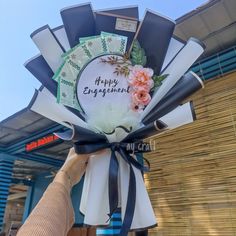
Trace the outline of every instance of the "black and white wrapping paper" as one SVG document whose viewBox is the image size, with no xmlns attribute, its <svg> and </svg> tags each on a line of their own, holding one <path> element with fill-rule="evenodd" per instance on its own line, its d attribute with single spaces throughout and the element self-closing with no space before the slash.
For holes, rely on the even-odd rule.
<svg viewBox="0 0 236 236">
<path fill-rule="evenodd" d="M 34 42 L 40 51 L 47 63 L 51 68 L 54 73 L 62 63 L 63 61 L 61 57 L 64 52 L 65 52 L 64 49 L 48 25 L 47 25 L 38 29 L 31 34 L 31 37 Z M 47 49 L 50 48 L 50 51 Z"/>
<path fill-rule="evenodd" d="M 151 101 L 145 109 L 143 113 L 142 114 L 142 118 L 144 118 L 155 106 L 167 93 L 178 81 L 187 71 L 191 66 L 200 56 L 204 51 L 204 47 L 201 42 L 193 38 L 191 38 L 187 43 L 178 53 L 169 64 L 162 72 L 163 76 L 164 74 L 168 75 L 168 79 L 165 80 L 162 85 L 155 93 Z"/>
<path fill-rule="evenodd" d="M 147 124 L 157 119 L 158 119 L 171 111 L 184 101 L 187 98 L 193 94 L 200 89 L 204 87 L 203 83 L 199 77 L 193 72 L 188 72 L 190 73 L 185 74 L 176 84 L 163 98 L 142 121 L 145 124 Z"/>
</svg>

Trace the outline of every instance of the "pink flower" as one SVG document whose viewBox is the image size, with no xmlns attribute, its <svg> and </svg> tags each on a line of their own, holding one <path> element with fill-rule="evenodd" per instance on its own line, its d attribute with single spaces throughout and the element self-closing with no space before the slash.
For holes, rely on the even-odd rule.
<svg viewBox="0 0 236 236">
<path fill-rule="evenodd" d="M 128 82 L 134 89 L 138 89 L 142 88 L 148 91 L 153 87 L 154 83 L 151 77 L 153 76 L 153 70 L 149 68 L 144 68 L 140 65 L 135 65 L 132 69 L 129 76 L 128 81 Z"/>
<path fill-rule="evenodd" d="M 149 68 L 144 68 L 143 66 L 139 65 L 135 65 L 134 67 L 133 65 L 132 71 L 134 75 L 136 75 L 140 73 L 140 72 L 144 73 L 147 77 L 152 77 L 153 75 L 153 70 Z"/>
<path fill-rule="evenodd" d="M 143 105 L 135 104 L 137 103 L 132 103 L 131 106 L 131 108 L 133 111 L 141 113 L 143 111 L 144 107 Z"/>
<path fill-rule="evenodd" d="M 134 104 L 137 104 L 145 106 L 146 105 L 151 101 L 151 97 L 149 93 L 144 89 L 140 88 L 142 89 L 134 90 L 131 95 L 132 96 L 132 100 Z"/>
</svg>

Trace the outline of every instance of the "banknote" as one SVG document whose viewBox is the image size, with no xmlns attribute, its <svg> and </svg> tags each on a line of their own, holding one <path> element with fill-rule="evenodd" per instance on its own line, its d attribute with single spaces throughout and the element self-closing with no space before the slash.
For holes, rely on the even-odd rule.
<svg viewBox="0 0 236 236">
<path fill-rule="evenodd" d="M 103 54 L 108 52 L 107 49 L 106 43 L 104 39 L 104 38 L 99 35 L 97 36 L 86 37 L 80 38 L 80 42 L 85 44 L 87 48 L 93 57 Z"/>
<path fill-rule="evenodd" d="M 81 69 L 82 68 L 70 59 L 68 58 L 61 66 L 54 75 L 52 79 L 58 82 L 62 80 L 75 83 L 76 80 L 79 73 Z"/>
<path fill-rule="evenodd" d="M 57 102 L 66 106 L 68 106 L 76 109 L 80 111 L 82 111 L 82 110 L 78 102 L 76 95 L 76 83 L 72 82 L 62 79 L 61 78 L 58 82 L 57 100 Z"/>
<path fill-rule="evenodd" d="M 125 36 L 105 32 L 101 32 L 101 37 L 104 38 L 108 52 L 113 53 L 117 53 L 124 54 L 126 52 L 127 42 L 128 38 Z"/>
<path fill-rule="evenodd" d="M 80 43 L 72 49 L 62 55 L 63 59 L 66 60 L 70 60 L 74 63 L 78 65 L 79 67 L 83 67 L 93 56 L 89 50 L 88 49 L 86 45 L 86 43 Z"/>
</svg>

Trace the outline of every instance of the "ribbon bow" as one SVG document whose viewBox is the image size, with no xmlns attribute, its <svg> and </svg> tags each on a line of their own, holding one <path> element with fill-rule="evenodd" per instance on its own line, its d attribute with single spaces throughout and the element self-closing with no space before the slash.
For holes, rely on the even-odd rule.
<svg viewBox="0 0 236 236">
<path fill-rule="evenodd" d="M 151 151 L 150 144 L 142 142 L 130 143 L 120 142 L 106 143 L 108 142 L 100 143 L 84 143 L 78 142 L 74 144 L 75 152 L 79 154 L 87 154 L 95 152 L 107 148 L 111 149 L 111 155 L 109 169 L 109 204 L 110 208 L 109 219 L 118 207 L 118 175 L 119 163 L 116 154 L 116 152 L 120 154 L 121 158 L 128 163 L 130 171 L 129 178 L 128 197 L 125 212 L 124 218 L 120 233 L 120 236 L 127 236 L 131 226 L 134 214 L 135 207 L 136 201 L 136 180 L 133 167 L 138 169 L 143 172 L 149 171 L 149 162 L 145 159 L 148 163 L 148 167 L 145 166 L 139 163 L 132 155 L 133 154 L 149 152 Z"/>
</svg>

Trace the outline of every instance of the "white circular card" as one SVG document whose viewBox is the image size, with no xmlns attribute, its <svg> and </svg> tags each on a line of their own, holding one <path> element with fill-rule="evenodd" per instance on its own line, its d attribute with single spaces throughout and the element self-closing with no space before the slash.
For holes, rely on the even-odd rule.
<svg viewBox="0 0 236 236">
<path fill-rule="evenodd" d="M 106 106 L 112 106 L 113 108 L 120 107 L 121 105 L 129 107 L 131 99 L 130 98 L 130 89 L 127 81 L 127 77 L 123 75 L 118 75 L 114 73 L 115 69 L 118 65 L 110 65 L 112 64 L 102 62 L 101 59 L 105 59 L 108 60 L 108 57 L 113 55 L 103 55 L 96 58 L 89 62 L 79 74 L 77 80 L 77 98 L 82 108 L 87 115 L 93 114 L 97 109 L 99 113 L 99 108 Z M 120 59 L 122 59 L 122 56 L 114 55 Z"/>
</svg>

